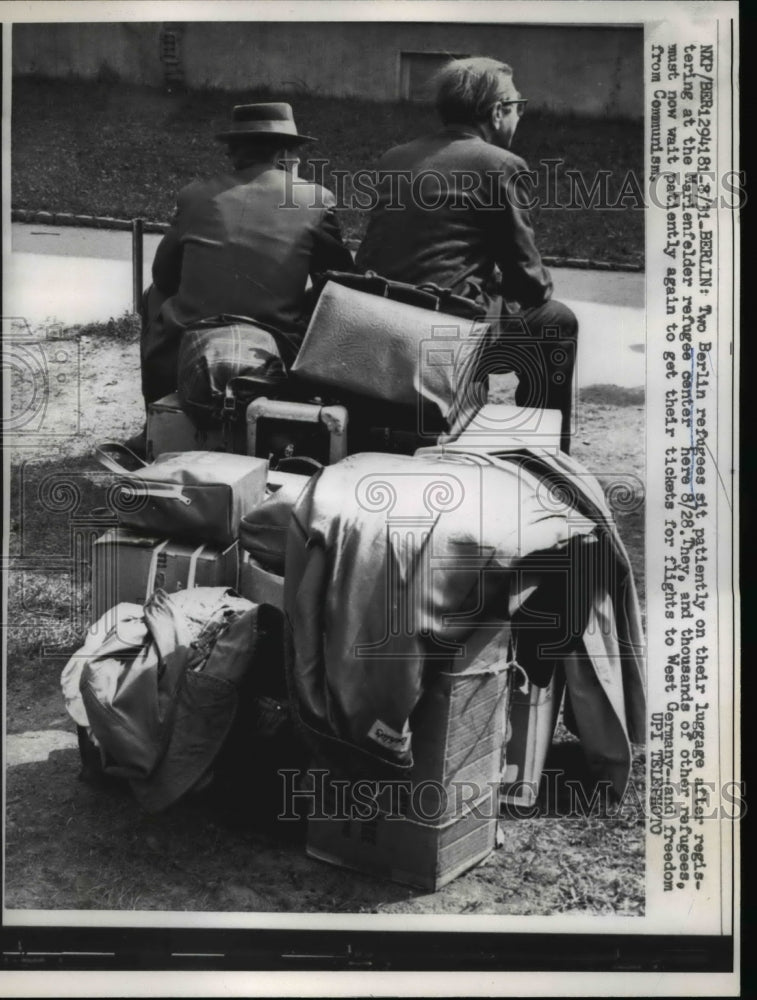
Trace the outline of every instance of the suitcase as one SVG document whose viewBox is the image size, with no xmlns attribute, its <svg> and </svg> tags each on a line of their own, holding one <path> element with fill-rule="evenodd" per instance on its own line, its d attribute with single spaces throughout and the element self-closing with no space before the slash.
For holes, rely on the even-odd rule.
<svg viewBox="0 0 757 1000">
<path fill-rule="evenodd" d="M 236 588 L 238 581 L 238 546 L 236 542 L 223 550 L 209 545 L 197 545 L 178 543 L 168 539 L 144 535 L 122 528 L 113 528 L 94 541 L 92 555 L 92 620 L 96 621 L 111 608 L 122 602 L 144 604 L 154 590 L 161 588 L 169 593 L 198 586 L 224 586 Z"/>
<path fill-rule="evenodd" d="M 238 590 L 240 595 L 256 604 L 270 604 L 283 611 L 284 577 L 265 569 L 245 551 L 242 556 L 239 571 L 239 583 Z"/>
<path fill-rule="evenodd" d="M 147 460 L 152 461 L 158 456 L 166 452 L 203 451 L 230 451 L 240 454 L 246 454 L 246 435 L 243 420 L 231 425 L 230 438 L 222 427 L 204 429 L 196 427 L 190 417 L 182 410 L 177 393 L 173 393 L 148 405 L 147 422 Z"/>
<path fill-rule="evenodd" d="M 447 434 L 441 435 L 439 444 L 454 444 L 472 452 L 481 451 L 485 453 L 494 450 L 533 448 L 544 449 L 559 455 L 562 417 L 560 411 L 533 407 L 522 407 L 514 405 L 486 403 L 478 412 L 465 414 L 470 419 L 466 424 L 463 419 Z"/>
<path fill-rule="evenodd" d="M 251 456 L 208 451 L 172 452 L 162 454 L 152 463 L 147 463 L 119 442 L 105 442 L 94 450 L 101 464 L 118 477 L 108 497 L 109 505 L 117 515 L 119 525 L 147 535 L 174 538 L 188 543 L 207 542 L 224 548 L 236 541 L 242 516 L 266 498 L 267 462 Z M 122 452 L 129 456 L 130 466 L 125 466 L 113 456 Z M 139 463 L 137 468 L 131 468 L 134 462 Z"/>
<path fill-rule="evenodd" d="M 527 680 L 526 692 L 514 688 L 510 701 L 509 734 L 506 750 L 507 761 L 501 788 L 501 800 L 505 805 L 529 807 L 535 803 L 538 796 L 544 766 L 556 725 L 565 684 L 563 670 L 555 670 L 547 687 L 538 687 Z"/>
<path fill-rule="evenodd" d="M 347 434 L 348 416 L 346 408 L 340 405 L 324 406 L 318 404 L 277 400 L 261 397 L 252 402 L 247 409 L 247 454 L 268 459 L 271 468 L 275 468 L 282 459 L 298 456 L 308 456 L 325 465 L 336 463 L 347 455 Z"/>
</svg>

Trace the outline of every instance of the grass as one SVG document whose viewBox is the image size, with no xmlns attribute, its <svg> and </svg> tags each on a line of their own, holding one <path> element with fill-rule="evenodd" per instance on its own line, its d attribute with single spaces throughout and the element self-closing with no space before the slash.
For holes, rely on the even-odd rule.
<svg viewBox="0 0 757 1000">
<path fill-rule="evenodd" d="M 12 149 L 12 207 L 162 221 L 172 218 L 177 191 L 188 182 L 217 173 L 226 164 L 221 148 L 212 135 L 227 124 L 231 104 L 276 97 L 272 94 L 253 90 L 234 92 L 207 91 L 177 94 L 105 80 L 99 83 L 21 78 L 13 82 Z M 557 171 L 557 206 L 570 201 L 568 170 L 580 171 L 589 187 L 598 170 L 611 171 L 609 202 L 614 202 L 629 172 L 643 177 L 643 124 L 531 113 L 519 125 L 513 149 L 539 173 L 536 194 L 544 204 L 534 214 L 539 246 L 544 255 L 596 259 L 636 265 L 643 263 L 644 239 L 643 211 L 633 207 L 606 209 L 548 207 L 546 168 L 538 168 L 542 160 L 559 158 L 564 161 Z M 325 161 L 325 185 L 350 196 L 350 176 L 358 169 L 371 168 L 386 148 L 438 127 L 432 109 L 422 105 L 330 98 L 304 93 L 294 100 L 298 128 L 319 138 L 307 157 Z M 357 241 L 365 230 L 365 213 L 345 206 L 340 213 L 344 236 Z M 334 171 L 345 171 L 346 180 L 338 183 Z"/>
<path fill-rule="evenodd" d="M 94 322 L 65 328 L 62 332 L 61 337 L 103 337 L 128 342 L 133 342 L 139 339 L 141 331 L 141 321 L 139 316 L 127 310 L 118 317 L 111 317 L 105 322 Z"/>
</svg>

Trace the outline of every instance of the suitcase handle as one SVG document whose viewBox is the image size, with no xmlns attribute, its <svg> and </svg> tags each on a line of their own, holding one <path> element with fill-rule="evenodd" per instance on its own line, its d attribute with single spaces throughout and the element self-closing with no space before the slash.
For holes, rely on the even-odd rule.
<svg viewBox="0 0 757 1000">
<path fill-rule="evenodd" d="M 486 311 L 484 307 L 472 299 L 453 293 L 451 289 L 445 288 L 431 282 L 427 282 L 415 285 L 385 278 L 374 271 L 369 270 L 364 274 L 357 274 L 349 272 L 327 271 L 319 277 L 325 286 L 329 280 L 356 290 L 438 312 L 445 311 L 462 318 L 479 319 L 485 317 Z"/>
<path fill-rule="evenodd" d="M 276 471 L 311 476 L 322 469 L 323 465 L 317 460 L 309 456 L 293 456 L 280 459 L 277 465 Z"/>
</svg>

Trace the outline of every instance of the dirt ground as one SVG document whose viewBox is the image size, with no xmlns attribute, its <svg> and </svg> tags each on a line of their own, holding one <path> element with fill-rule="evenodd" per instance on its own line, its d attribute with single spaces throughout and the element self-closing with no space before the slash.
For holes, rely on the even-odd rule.
<svg viewBox="0 0 757 1000">
<path fill-rule="evenodd" d="M 189 798 L 164 814 L 148 816 L 122 788 L 82 782 L 74 726 L 63 707 L 58 680 L 61 668 L 78 645 L 87 622 L 87 582 L 74 580 L 70 569 L 71 524 L 100 497 L 91 450 L 95 440 L 123 439 L 141 424 L 137 343 L 104 337 L 56 336 L 44 343 L 48 389 L 38 397 L 35 370 L 21 367 L 14 373 L 16 434 L 11 473 L 13 491 L 7 685 L 5 905 L 10 908 L 36 909 L 447 914 L 545 914 L 562 913 L 642 915 L 644 911 L 644 827 L 640 804 L 644 793 L 644 752 L 636 749 L 631 795 L 622 809 L 609 816 L 566 816 L 566 802 L 543 803 L 529 816 L 501 821 L 501 846 L 482 863 L 435 894 L 331 867 L 306 856 L 299 825 L 283 829 L 238 828 L 217 814 L 202 795 Z M 573 453 L 592 470 L 610 478 L 619 470 L 643 477 L 643 398 L 627 391 L 601 387 L 584 392 Z M 641 584 L 643 560 L 643 507 L 631 505 L 618 519 Z M 548 764 L 577 777 L 583 768 L 576 743 L 561 727 Z M 40 480 L 50 469 L 68 469 L 78 507 L 60 487 L 39 517 Z M 256 795 L 254 772 L 247 793 Z"/>
</svg>

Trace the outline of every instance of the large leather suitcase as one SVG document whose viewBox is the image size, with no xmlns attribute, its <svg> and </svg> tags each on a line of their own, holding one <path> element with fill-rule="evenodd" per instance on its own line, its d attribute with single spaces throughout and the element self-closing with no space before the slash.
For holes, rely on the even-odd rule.
<svg viewBox="0 0 757 1000">
<path fill-rule="evenodd" d="M 352 411 L 354 402 L 369 400 L 381 405 L 382 412 L 375 425 L 429 428 L 437 431 L 452 425 L 464 400 L 467 385 L 474 379 L 489 328 L 477 305 L 439 290 L 428 291 L 386 281 L 378 277 L 332 275 L 321 293 L 299 352 L 291 370 L 294 376 L 315 389 L 332 393 Z M 443 310 L 453 300 L 464 303 L 470 315 L 456 315 Z"/>
</svg>

